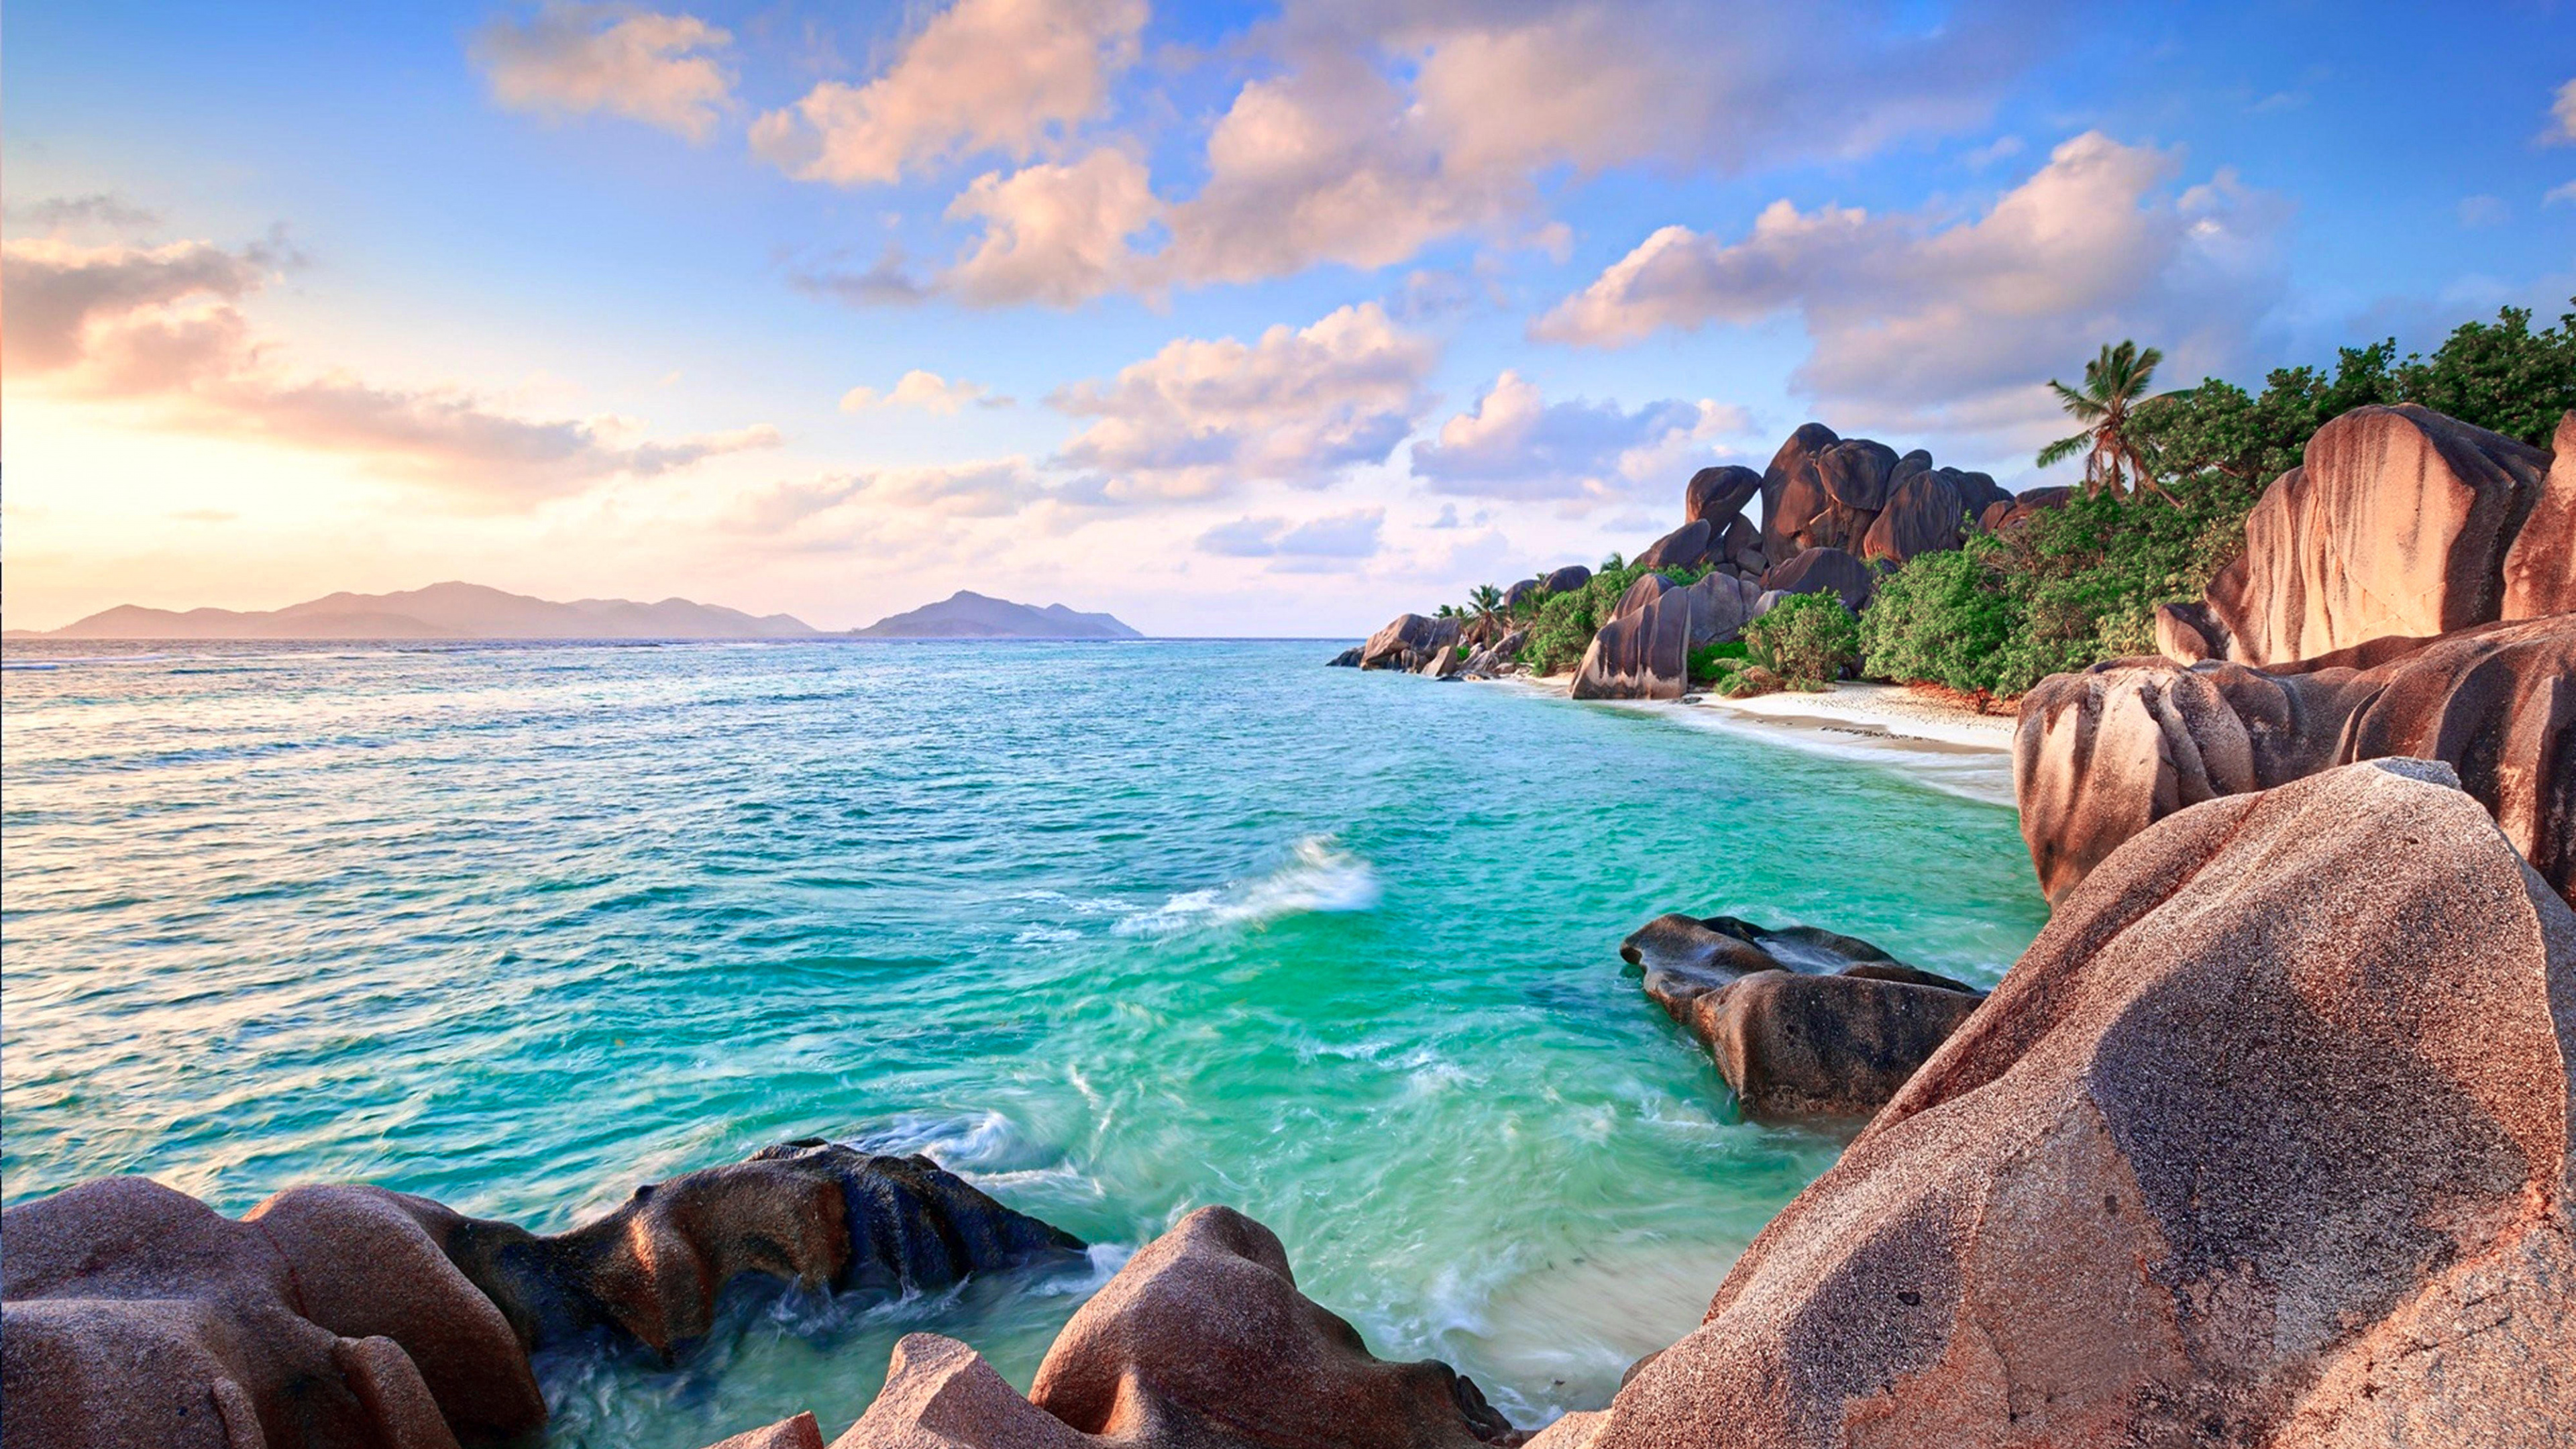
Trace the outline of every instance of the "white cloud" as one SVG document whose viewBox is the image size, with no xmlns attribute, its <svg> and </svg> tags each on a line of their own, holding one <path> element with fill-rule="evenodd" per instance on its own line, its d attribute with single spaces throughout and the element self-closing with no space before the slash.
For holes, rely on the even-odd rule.
<svg viewBox="0 0 2576 1449">
<path fill-rule="evenodd" d="M 869 386 L 854 387 L 840 399 L 839 410 L 848 413 L 890 408 L 914 408 L 944 416 L 954 415 L 969 404 L 990 408 L 1010 407 L 1016 399 L 992 393 L 986 385 L 962 379 L 951 381 L 927 370 L 916 369 L 906 372 L 892 389 L 882 393 Z"/>
<path fill-rule="evenodd" d="M 940 277 L 942 290 L 976 305 L 1008 305 L 1034 301 L 1067 307 L 1137 282 L 1144 262 L 1127 240 L 1153 223 L 1162 208 L 1149 189 L 1145 166 L 1121 152 L 1102 148 L 1071 164 L 1039 163 L 1007 176 L 995 172 L 977 178 L 948 208 L 951 219 L 979 218 L 985 223 L 980 240 Z"/>
<path fill-rule="evenodd" d="M 1373 557 L 1381 551 L 1384 508 L 1360 509 L 1299 521 L 1276 517 L 1246 517 L 1210 529 L 1197 541 L 1200 552 L 1223 557 L 1268 558 L 1291 561 L 1334 561 L 1346 564 Z"/>
<path fill-rule="evenodd" d="M 2274 241 L 2284 219 L 2284 204 L 2221 171 L 2209 182 L 2167 195 L 2176 157 L 2088 132 L 2057 147 L 2044 167 L 1972 221 L 1924 214 L 1884 215 L 1832 205 L 1803 212 L 1784 200 L 1765 208 L 1742 241 L 1729 242 L 1679 226 L 1664 227 L 1532 326 L 1534 337 L 1575 344 L 1617 347 L 1666 328 L 1754 322 L 1792 310 L 1803 319 L 1814 349 L 1795 381 L 1822 397 L 1891 407 L 1975 408 L 1997 390 L 2020 389 L 2006 411 L 2031 412 L 2040 378 L 2068 369 L 2102 342 L 2129 335 L 2165 348 L 2175 377 L 2231 365 L 2279 291 Z"/>
<path fill-rule="evenodd" d="M 1273 325 L 1256 342 L 1180 338 L 1106 382 L 1086 382 L 1060 389 L 1048 401 L 1066 414 L 1096 419 L 1063 445 L 1057 463 L 1101 474 L 1106 495 L 1117 499 L 1206 497 L 1228 491 L 1240 481 L 1266 479 L 1319 487 L 1352 465 L 1386 460 L 1430 405 L 1425 383 L 1437 357 L 1431 342 L 1397 328 L 1376 303 L 1341 308 L 1302 330 Z"/>
<path fill-rule="evenodd" d="M 731 105 L 731 80 L 718 56 L 732 41 L 729 33 L 690 15 L 637 11 L 625 6 L 551 0 L 524 24 L 498 19 L 477 33 L 469 53 L 484 74 L 496 102 L 506 108 L 568 117 L 606 111 L 703 142 Z"/>
<path fill-rule="evenodd" d="M 2554 187 L 2544 194 L 2543 205 L 2549 205 L 2563 203 L 2576 204 L 2576 181 L 2571 181 Z"/>
<path fill-rule="evenodd" d="M 2551 112 L 2552 125 L 2544 138 L 2559 144 L 2576 143 L 2576 79 L 2571 79 L 2562 85 L 2555 94 Z"/>
<path fill-rule="evenodd" d="M 161 426 L 215 435 L 254 437 L 292 448 L 359 456 L 380 472 L 441 488 L 461 499 L 489 504 L 530 501 L 615 475 L 648 476 L 673 471 L 718 454 L 775 446 L 780 436 L 766 425 L 669 441 L 629 441 L 635 427 L 624 419 L 540 420 L 500 412 L 459 388 L 407 389 L 372 385 L 342 373 L 295 373 L 275 360 L 276 347 L 256 337 L 238 304 L 269 280 L 269 255 L 259 246 L 232 253 L 197 240 L 157 247 L 85 246 L 44 239 L 8 241 L 0 252 L 0 288 L 8 297 L 5 343 L 12 381 L 30 378 L 60 394 L 94 401 L 144 403 Z"/>
<path fill-rule="evenodd" d="M 1431 440 L 1416 442 L 1411 449 L 1411 471 L 1440 493 L 1512 499 L 1599 499 L 1626 493 L 1639 484 L 1670 484 L 1673 470 L 1718 435 L 1745 432 L 1750 421 L 1742 409 L 1708 401 L 1660 400 L 1628 412 L 1615 403 L 1578 400 L 1547 404 L 1536 386 L 1506 369 L 1473 411 L 1451 416 Z"/>
<path fill-rule="evenodd" d="M 958 0 L 911 35 L 890 67 L 863 86 L 823 81 L 788 109 L 766 113 L 752 127 L 755 151 L 798 179 L 848 185 L 893 183 L 908 169 L 964 155 L 997 152 L 1025 158 L 1051 138 L 1106 109 L 1111 78 L 1135 61 L 1147 10 L 1144 0 Z"/>
<path fill-rule="evenodd" d="M 1583 173 L 1638 163 L 1678 172 L 1728 172 L 1798 158 L 1863 156 L 1909 134 L 1955 130 L 1983 122 L 2004 82 L 2045 50 L 2053 12 L 2032 0 L 1963 4 L 1929 33 L 1892 23 L 1882 7 L 1854 2 L 1756 9 L 1680 1 L 1545 0 L 1499 8 L 1440 1 L 1390 7 L 1379 0 L 1311 0 L 1289 7 L 1280 73 L 1247 82 L 1209 136 L 1205 187 L 1172 209 L 1168 271 L 1179 282 L 1249 281 L 1333 262 L 1369 269 L 1402 262 L 1441 238 L 1472 232 L 1510 243 L 1562 244 L 1541 222 L 1537 178 L 1559 167 Z"/>
</svg>

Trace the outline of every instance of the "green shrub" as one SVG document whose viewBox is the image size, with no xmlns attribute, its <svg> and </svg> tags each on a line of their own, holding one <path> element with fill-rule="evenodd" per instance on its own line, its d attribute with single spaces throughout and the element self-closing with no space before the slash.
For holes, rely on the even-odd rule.
<svg viewBox="0 0 2576 1449">
<path fill-rule="evenodd" d="M 2012 596 L 1993 562 L 2002 545 L 1982 536 L 1961 549 L 1920 555 L 1883 579 L 1858 625 L 1864 672 L 1871 677 L 1938 684 L 1970 693 L 1997 693 L 2003 652 L 2027 613 Z"/>
<path fill-rule="evenodd" d="M 1718 692 L 1725 697 L 1742 698 L 1777 692 L 1784 687 L 1782 679 L 1771 670 L 1757 663 L 1746 663 L 1718 684 Z"/>
<path fill-rule="evenodd" d="M 1738 640 L 1718 643 L 1688 650 L 1687 675 L 1691 683 L 1709 683 L 1719 681 L 1736 670 L 1749 659 L 1748 646 Z"/>
<path fill-rule="evenodd" d="M 1792 595 L 1746 627 L 1744 634 L 1752 658 L 1773 671 L 1794 687 L 1819 688 L 1861 661 L 1859 622 L 1833 593 L 1820 593 Z"/>
</svg>

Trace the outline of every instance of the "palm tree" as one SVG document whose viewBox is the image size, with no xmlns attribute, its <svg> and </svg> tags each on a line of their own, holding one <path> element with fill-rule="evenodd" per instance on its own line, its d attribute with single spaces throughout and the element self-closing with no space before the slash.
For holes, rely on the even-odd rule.
<svg viewBox="0 0 2576 1449">
<path fill-rule="evenodd" d="M 2095 495 L 2106 490 L 2116 496 L 2134 488 L 2152 490 L 2172 500 L 2154 480 L 2141 447 L 2130 431 L 2136 407 L 2143 399 L 2162 355 L 2155 347 L 2140 349 L 2132 340 L 2104 346 L 2098 358 L 2085 365 L 2081 391 L 2051 378 L 2048 384 L 2067 413 L 2086 426 L 2084 431 L 2050 444 L 2037 455 L 2036 466 L 2047 468 L 2083 452 L 2087 495 Z"/>
<path fill-rule="evenodd" d="M 1469 596 L 1469 611 L 1475 622 L 1480 639 L 1490 638 L 1503 613 L 1502 591 L 1491 583 L 1474 587 Z"/>
</svg>

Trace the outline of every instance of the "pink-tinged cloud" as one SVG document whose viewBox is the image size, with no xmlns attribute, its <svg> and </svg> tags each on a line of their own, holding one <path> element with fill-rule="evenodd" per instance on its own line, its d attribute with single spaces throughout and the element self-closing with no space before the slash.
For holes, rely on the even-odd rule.
<svg viewBox="0 0 2576 1449">
<path fill-rule="evenodd" d="M 559 117 L 608 113 L 671 131 L 695 141 L 705 140 L 732 105 L 732 81 L 720 57 L 731 43 L 730 33 L 690 15 L 637 11 L 624 6 L 551 0 L 527 21 L 496 20 L 476 33 L 468 54 L 485 76 L 495 102 L 505 108 Z"/>
</svg>

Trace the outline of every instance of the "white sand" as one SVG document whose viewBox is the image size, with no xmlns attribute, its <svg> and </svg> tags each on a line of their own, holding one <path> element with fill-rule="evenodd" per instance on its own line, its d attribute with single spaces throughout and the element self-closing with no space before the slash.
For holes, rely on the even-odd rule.
<svg viewBox="0 0 2576 1449">
<path fill-rule="evenodd" d="M 1897 685 L 1844 683 L 1819 692 L 1788 692 L 1733 700 L 1711 693 L 1692 696 L 1692 703 L 1619 702 L 1618 706 L 1667 713 L 1679 723 L 1737 733 L 1789 747 L 1892 769 L 1946 792 L 1992 804 L 2015 805 L 2010 754 L 2016 722 L 2011 715 L 1982 715 L 1939 696 Z M 1570 692 L 1571 676 L 1513 680 L 1519 685 L 1561 697 Z"/>
</svg>

